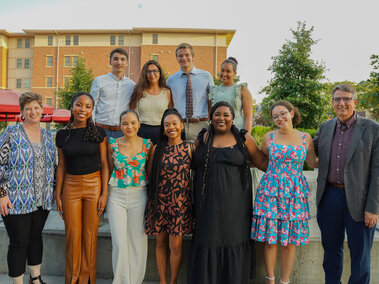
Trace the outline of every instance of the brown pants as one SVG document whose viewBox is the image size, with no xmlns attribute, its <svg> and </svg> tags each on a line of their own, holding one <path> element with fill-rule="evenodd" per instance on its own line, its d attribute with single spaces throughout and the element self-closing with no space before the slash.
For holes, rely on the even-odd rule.
<svg viewBox="0 0 379 284">
<path fill-rule="evenodd" d="M 97 238 L 99 218 L 97 214 L 97 205 L 101 191 L 100 171 L 94 173 L 83 175 L 73 175 L 65 174 L 62 198 L 66 236 L 66 268 L 65 283 L 68 284 L 96 283 L 96 265 L 97 243 Z"/>
</svg>

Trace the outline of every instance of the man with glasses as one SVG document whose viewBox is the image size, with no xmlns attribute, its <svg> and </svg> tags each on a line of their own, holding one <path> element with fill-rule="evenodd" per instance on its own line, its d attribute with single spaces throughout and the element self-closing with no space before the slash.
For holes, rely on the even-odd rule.
<svg viewBox="0 0 379 284">
<path fill-rule="evenodd" d="M 314 139 L 314 146 L 319 159 L 319 167 L 316 198 L 317 206 L 317 219 L 321 232 L 322 243 L 324 250 L 323 266 L 325 273 L 325 284 L 340 284 L 343 266 L 343 251 L 344 239 L 346 231 L 351 260 L 351 274 L 348 284 L 369 284 L 370 278 L 370 252 L 372 245 L 379 212 L 379 124 L 356 114 L 355 109 L 358 102 L 356 90 L 351 84 L 341 84 L 334 87 L 332 94 L 332 104 L 337 117 L 322 124 Z"/>
<path fill-rule="evenodd" d="M 107 136 L 117 138 L 123 136 L 119 126 L 119 117 L 121 113 L 129 108 L 129 104 L 130 98 L 136 84 L 130 79 L 125 76 L 125 71 L 128 65 L 128 54 L 124 48 L 117 48 L 110 52 L 110 63 L 112 70 L 107 74 L 95 78 L 92 84 L 91 93 L 95 101 L 95 105 L 93 113 L 93 117 L 96 125 L 102 127 L 105 131 Z"/>
<path fill-rule="evenodd" d="M 192 142 L 196 139 L 198 134 L 202 128 L 208 128 L 208 95 L 210 86 L 214 85 L 213 79 L 209 72 L 195 68 L 193 62 L 194 54 L 193 47 L 187 43 L 181 43 L 176 49 L 175 54 L 181 69 L 179 71 L 168 78 L 167 85 L 171 88 L 174 105 L 184 119 L 184 122 L 187 141 Z"/>
</svg>

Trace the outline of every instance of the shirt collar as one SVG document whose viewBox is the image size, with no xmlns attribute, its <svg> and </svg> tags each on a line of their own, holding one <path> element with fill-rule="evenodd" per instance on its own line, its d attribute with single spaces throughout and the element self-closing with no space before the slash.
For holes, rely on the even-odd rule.
<svg viewBox="0 0 379 284">
<path fill-rule="evenodd" d="M 357 115 L 355 111 L 354 112 L 351 118 L 348 119 L 344 124 L 349 128 L 354 125 L 355 122 L 357 118 Z M 338 118 L 337 116 L 337 127 L 340 128 L 343 124 Z"/>
<path fill-rule="evenodd" d="M 119 78 L 111 72 L 109 72 L 108 75 L 115 80 L 120 81 L 126 79 L 127 78 L 124 73 L 123 77 L 120 79 L 122 80 L 117 79 Z"/>
<path fill-rule="evenodd" d="M 196 75 L 198 72 L 198 71 L 195 67 L 194 65 L 192 69 L 190 72 L 190 74 L 192 74 Z M 179 71 L 179 76 L 181 76 L 186 73 L 181 69 Z"/>
</svg>

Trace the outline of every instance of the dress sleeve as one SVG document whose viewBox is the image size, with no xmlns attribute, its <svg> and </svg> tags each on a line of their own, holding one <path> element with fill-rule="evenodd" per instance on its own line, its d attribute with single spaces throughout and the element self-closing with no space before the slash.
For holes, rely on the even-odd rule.
<svg viewBox="0 0 379 284">
<path fill-rule="evenodd" d="M 236 89 L 235 105 L 235 109 L 239 110 L 242 109 L 242 104 L 241 89 L 242 87 L 246 87 L 247 89 L 247 83 L 239 83 L 241 84 L 237 84 Z"/>
<path fill-rule="evenodd" d="M 106 136 L 106 134 L 103 128 L 98 126 L 96 126 L 101 136 L 101 143 L 103 141 Z"/>
<path fill-rule="evenodd" d="M 209 101 L 211 101 L 211 105 L 213 106 L 215 104 L 214 99 L 215 99 L 215 95 L 217 87 L 218 86 L 213 85 L 211 87 L 210 85 L 208 96 Z"/>
<path fill-rule="evenodd" d="M 6 171 L 6 167 L 8 163 L 9 158 L 10 146 L 10 132 L 8 127 L 3 133 L 0 138 L 0 197 L 7 195 L 7 192 L 9 188 L 9 182 L 8 177 Z"/>
</svg>

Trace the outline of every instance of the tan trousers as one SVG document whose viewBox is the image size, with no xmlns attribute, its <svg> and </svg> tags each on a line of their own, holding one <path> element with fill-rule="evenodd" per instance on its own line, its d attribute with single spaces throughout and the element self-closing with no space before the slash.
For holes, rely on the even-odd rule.
<svg viewBox="0 0 379 284">
<path fill-rule="evenodd" d="M 193 123 L 184 123 L 185 130 L 186 134 L 186 141 L 189 142 L 193 143 L 196 140 L 199 133 L 203 128 L 205 128 L 207 129 L 209 125 L 208 121 L 201 121 L 203 122 Z"/>
<path fill-rule="evenodd" d="M 97 238 L 99 218 L 97 214 L 97 205 L 101 191 L 100 171 L 94 173 L 83 175 L 73 175 L 65 174 L 62 198 L 66 237 L 66 267 L 65 284 L 71 284 L 96 283 L 96 265 L 97 243 Z"/>
</svg>

